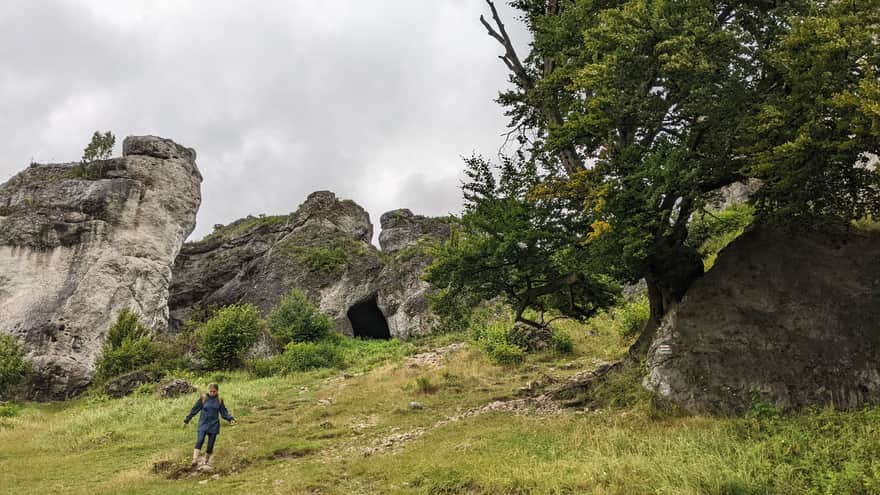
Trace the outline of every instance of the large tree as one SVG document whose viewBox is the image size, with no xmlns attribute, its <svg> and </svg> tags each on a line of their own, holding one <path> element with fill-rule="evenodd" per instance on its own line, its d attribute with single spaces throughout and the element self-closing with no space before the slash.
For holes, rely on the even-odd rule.
<svg viewBox="0 0 880 495">
<path fill-rule="evenodd" d="M 542 179 L 534 164 L 505 157 L 497 168 L 481 157 L 466 159 L 466 173 L 469 180 L 464 186 L 465 212 L 454 226 L 450 240 L 434 251 L 434 263 L 427 270 L 426 279 L 441 290 L 435 296 L 435 308 L 445 317 L 457 315 L 457 309 L 499 297 L 513 309 L 515 321 L 535 327 L 544 326 L 543 312 L 552 310 L 567 317 L 583 320 L 614 302 L 619 292 L 617 285 L 607 274 L 606 267 L 596 267 L 592 254 L 603 244 L 593 242 L 583 232 L 598 232 L 587 212 L 563 197 L 538 197 L 533 193 Z M 540 320 L 530 319 L 526 314 L 527 309 L 537 310 Z"/>
<path fill-rule="evenodd" d="M 499 102 L 505 106 L 527 162 L 538 163 L 546 173 L 534 194 L 579 201 L 580 215 L 607 223 L 606 242 L 618 246 L 614 262 L 624 265 L 626 278 L 647 280 L 652 320 L 636 350 L 644 347 L 658 321 L 703 271 L 699 255 L 686 244 L 688 219 L 722 186 L 754 177 L 764 182 L 754 199 L 760 219 L 783 219 L 790 225 L 847 224 L 850 220 L 880 210 L 880 180 L 876 171 L 865 165 L 867 153 L 880 153 L 880 11 L 877 0 L 729 0 L 513 0 L 533 37 L 528 55 L 520 57 L 494 5 L 488 0 L 492 19 L 480 18 L 490 35 L 501 44 L 513 89 L 500 93 Z"/>
</svg>

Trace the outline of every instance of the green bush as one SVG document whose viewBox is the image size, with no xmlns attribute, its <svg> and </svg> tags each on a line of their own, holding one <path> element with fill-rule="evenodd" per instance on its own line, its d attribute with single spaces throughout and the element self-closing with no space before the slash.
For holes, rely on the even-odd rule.
<svg viewBox="0 0 880 495">
<path fill-rule="evenodd" d="M 489 357 L 494 362 L 505 365 L 513 365 L 523 362 L 527 353 L 545 349 L 549 349 L 559 353 L 571 353 L 573 349 L 573 341 L 568 334 L 558 329 L 538 328 L 532 328 L 514 325 L 512 318 L 502 317 L 493 321 L 483 321 L 472 326 L 472 339 Z"/>
<path fill-rule="evenodd" d="M 566 333 L 555 328 L 552 333 L 552 347 L 557 353 L 566 354 L 572 353 L 574 347 L 572 338 Z"/>
<path fill-rule="evenodd" d="M 136 340 L 150 335 L 150 330 L 139 321 L 137 314 L 128 309 L 123 309 L 118 315 L 117 319 L 113 326 L 108 330 L 106 343 L 112 348 L 117 348 L 121 346 L 125 340 Z"/>
<path fill-rule="evenodd" d="M 105 160 L 110 158 L 115 142 L 115 136 L 109 131 L 103 134 L 97 131 L 95 131 L 90 142 L 85 149 L 81 161 L 83 163 L 89 163 L 98 160 Z"/>
<path fill-rule="evenodd" d="M 200 352 L 208 369 L 218 370 L 239 368 L 243 363 L 243 358 L 248 349 L 255 343 L 262 329 L 263 324 L 257 308 L 250 304 L 235 304 L 220 309 L 198 329 L 200 340 Z"/>
<path fill-rule="evenodd" d="M 151 331 L 141 323 L 135 313 L 127 309 L 123 309 L 119 314 L 116 321 L 108 331 L 102 355 L 96 363 L 96 377 L 99 382 L 121 374 L 129 372 L 152 363 L 159 357 L 160 351 L 159 345 L 152 339 Z"/>
<path fill-rule="evenodd" d="M 625 303 L 612 311 L 613 319 L 617 322 L 619 334 L 624 338 L 628 338 L 639 334 L 645 327 L 650 317 L 650 306 L 647 297 L 640 297 L 632 301 Z"/>
<path fill-rule="evenodd" d="M 494 362 L 505 365 L 520 364 L 525 358 L 526 349 L 515 342 L 519 334 L 513 330 L 513 323 L 511 319 L 503 318 L 482 324 L 477 324 L 472 327 L 472 337 L 475 342 L 488 356 Z"/>
<path fill-rule="evenodd" d="M 439 389 L 438 385 L 433 382 L 429 376 L 420 376 L 415 379 L 415 385 L 416 389 L 419 393 L 427 395 L 435 393 Z"/>
<path fill-rule="evenodd" d="M 133 340 L 125 339 L 119 347 L 109 348 L 105 346 L 105 350 L 96 367 L 96 378 L 101 381 L 138 369 L 154 362 L 159 355 L 159 349 L 155 342 L 147 337 L 143 337 Z"/>
<path fill-rule="evenodd" d="M 19 384 L 26 379 L 31 370 L 30 364 L 25 358 L 25 350 L 12 335 L 4 334 L 0 334 L 0 396 L 4 396 L 11 388 Z"/>
<path fill-rule="evenodd" d="M 318 309 L 300 289 L 294 289 L 280 301 L 267 318 L 267 322 L 270 333 L 280 341 L 282 345 L 291 342 L 313 342 L 325 338 L 333 328 L 333 322 L 329 317 L 322 313 Z"/>
<path fill-rule="evenodd" d="M 0 418 L 11 418 L 17 416 L 21 408 L 20 405 L 12 402 L 8 402 L 0 405 Z"/>
<path fill-rule="evenodd" d="M 259 378 L 264 378 L 276 375 L 280 372 L 279 360 L 277 356 L 273 358 L 254 358 L 250 359 L 245 362 L 245 368 L 252 376 Z"/>
<path fill-rule="evenodd" d="M 525 350 L 513 344 L 501 343 L 493 346 L 488 352 L 489 357 L 496 363 L 509 366 L 519 364 L 523 362 L 525 358 Z"/>
<path fill-rule="evenodd" d="M 317 342 L 292 342 L 287 345 L 283 353 L 276 358 L 278 363 L 278 370 L 283 373 L 298 372 L 321 368 L 345 368 L 345 363 L 342 351 L 339 346 L 330 341 L 325 340 Z"/>
</svg>

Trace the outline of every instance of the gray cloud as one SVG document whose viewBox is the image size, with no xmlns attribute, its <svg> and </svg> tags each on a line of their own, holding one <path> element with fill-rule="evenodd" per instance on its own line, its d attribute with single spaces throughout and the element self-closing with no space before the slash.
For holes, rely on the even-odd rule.
<svg viewBox="0 0 880 495">
<path fill-rule="evenodd" d="M 272 1 L 115 2 L 91 0 L 85 2 L 13 1 L 0 4 L 0 179 L 4 181 L 31 161 L 76 161 L 94 130 L 112 130 L 119 138 L 131 134 L 157 134 L 195 148 L 203 175 L 203 201 L 193 239 L 207 234 L 215 223 L 227 223 L 246 214 L 292 212 L 312 190 L 329 189 L 368 208 L 375 224 L 383 211 L 406 206 L 418 213 L 436 215 L 460 211 L 461 155 L 497 153 L 506 121 L 494 98 L 507 79 L 497 45 L 485 33 L 476 18 L 486 10 L 481 0 L 367 0 L 338 2 Z M 522 41 L 526 35 L 507 11 L 508 27 Z"/>
</svg>

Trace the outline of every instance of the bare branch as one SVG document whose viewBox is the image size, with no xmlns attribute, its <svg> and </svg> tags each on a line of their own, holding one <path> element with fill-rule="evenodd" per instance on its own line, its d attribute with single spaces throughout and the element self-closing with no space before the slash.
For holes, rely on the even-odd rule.
<svg viewBox="0 0 880 495">
<path fill-rule="evenodd" d="M 522 86 L 526 89 L 530 89 L 535 85 L 523 66 L 514 48 L 511 40 L 509 36 L 494 4 L 491 0 L 486 0 L 491 10 L 496 29 L 481 15 L 479 20 L 487 30 L 489 35 L 495 39 L 501 44 L 505 51 L 504 55 L 500 57 L 505 64 L 514 74 Z"/>
</svg>

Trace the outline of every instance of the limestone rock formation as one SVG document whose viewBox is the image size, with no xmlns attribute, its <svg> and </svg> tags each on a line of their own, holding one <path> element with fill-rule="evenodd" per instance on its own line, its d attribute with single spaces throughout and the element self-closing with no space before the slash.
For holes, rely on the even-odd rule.
<svg viewBox="0 0 880 495">
<path fill-rule="evenodd" d="M 380 219 L 381 230 L 379 240 L 382 251 L 390 255 L 377 281 L 377 305 L 386 317 L 391 335 L 401 338 L 427 334 L 434 328 L 437 319 L 429 309 L 427 296 L 431 286 L 421 278 L 424 270 L 433 261 L 426 250 L 433 243 L 441 243 L 450 237 L 450 225 L 441 219 L 415 215 L 409 209 L 398 209 L 383 214 Z"/>
<path fill-rule="evenodd" d="M 167 299 L 173 260 L 195 224 L 195 216 L 200 203 L 201 176 L 195 164 L 195 151 L 154 136 L 129 137 L 123 142 L 124 157 L 100 161 L 84 166 L 75 163 L 43 165 L 33 164 L 0 187 L 0 330 L 25 341 L 37 374 L 30 390 L 35 399 L 61 398 L 80 392 L 90 381 L 108 329 L 123 307 L 135 310 L 146 325 L 159 330 L 166 328 L 168 317 Z"/>
<path fill-rule="evenodd" d="M 853 234 L 843 238 L 817 234 L 797 235 L 756 229 L 746 233 L 721 252 L 713 268 L 691 287 L 681 303 L 669 313 L 648 353 L 646 385 L 665 398 L 693 412 L 738 413 L 750 407 L 754 397 L 784 408 L 830 404 L 842 408 L 852 408 L 880 400 L 880 235 Z"/>
<path fill-rule="evenodd" d="M 266 315 L 292 287 L 301 289 L 326 313 L 334 320 L 337 330 L 346 335 L 373 337 L 407 337 L 430 331 L 432 319 L 425 300 L 427 284 L 420 279 L 421 272 L 430 261 L 425 252 L 424 243 L 448 236 L 448 228 L 438 220 L 414 215 L 407 210 L 396 210 L 392 216 L 383 215 L 383 229 L 389 224 L 386 218 L 400 218 L 392 222 L 396 231 L 393 251 L 383 253 L 370 244 L 373 232 L 368 213 L 351 200 L 340 200 L 330 191 L 318 191 L 310 195 L 297 211 L 289 215 L 245 218 L 218 229 L 204 240 L 185 245 L 175 263 L 170 302 L 173 329 L 179 329 L 186 320 L 211 308 L 238 302 L 254 303 Z"/>
<path fill-rule="evenodd" d="M 394 253 L 406 248 L 416 246 L 420 241 L 437 240 L 445 240 L 450 234 L 449 225 L 441 219 L 415 215 L 409 209 L 398 209 L 384 213 L 380 218 L 381 231 L 379 237 L 380 248 L 387 253 Z"/>
</svg>

